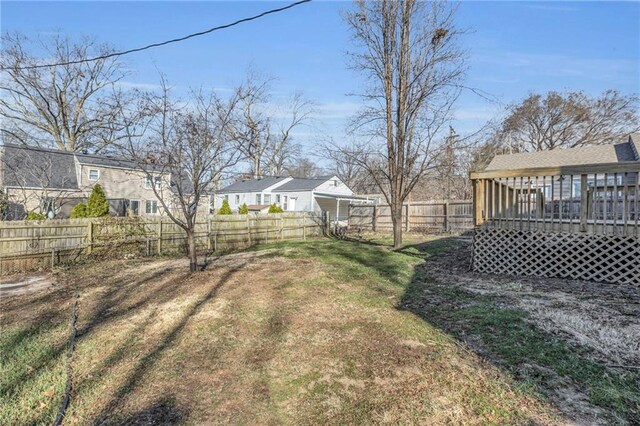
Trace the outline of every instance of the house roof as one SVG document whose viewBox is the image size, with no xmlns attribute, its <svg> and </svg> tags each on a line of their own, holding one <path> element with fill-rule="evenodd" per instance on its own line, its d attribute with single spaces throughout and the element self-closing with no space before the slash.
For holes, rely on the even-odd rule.
<svg viewBox="0 0 640 426">
<path fill-rule="evenodd" d="M 616 144 L 599 145 L 535 152 L 500 155 L 496 155 L 486 168 L 486 171 L 525 169 L 535 167 L 556 167 L 619 162 L 640 161 L 639 148 L 640 136 L 629 137 L 627 142 Z"/>
<path fill-rule="evenodd" d="M 4 186 L 26 188 L 40 188 L 45 187 L 51 189 L 78 190 L 78 185 L 73 153 L 55 150 L 42 149 L 9 144 L 4 144 L 2 148 L 3 152 L 1 169 L 3 174 L 1 181 Z"/>
<path fill-rule="evenodd" d="M 138 168 L 137 164 L 133 161 L 119 158 L 112 156 L 104 156 L 85 154 L 75 153 L 76 157 L 79 163 L 85 165 L 94 165 L 104 167 L 113 167 L 130 169 L 134 169 Z"/>
<path fill-rule="evenodd" d="M 277 177 L 264 177 L 256 179 L 252 179 L 242 180 L 234 183 L 218 191 L 218 193 L 248 192 L 255 192 L 264 190 L 278 183 L 283 182 L 287 179 L 290 179 L 287 177 L 283 177 L 279 176 Z"/>
<path fill-rule="evenodd" d="M 329 175 L 315 178 L 294 178 L 288 182 L 282 185 L 277 188 L 278 191 L 286 192 L 291 191 L 305 191 L 312 190 L 316 188 L 334 176 Z"/>
<path fill-rule="evenodd" d="M 629 136 L 629 141 L 632 148 L 635 154 L 636 158 L 640 160 L 640 133 L 634 133 Z"/>
<path fill-rule="evenodd" d="M 4 186 L 13 187 L 25 187 L 40 188 L 45 187 L 50 189 L 79 190 L 79 184 L 77 180 L 75 160 L 84 165 L 92 165 L 100 167 L 112 167 L 135 170 L 140 167 L 133 161 L 113 156 L 105 156 L 85 154 L 74 152 L 5 143 L 0 146 L 4 152 L 0 169 L 3 174 L 0 180 Z M 145 165 L 148 171 L 158 171 L 162 169 L 152 164 Z"/>
</svg>

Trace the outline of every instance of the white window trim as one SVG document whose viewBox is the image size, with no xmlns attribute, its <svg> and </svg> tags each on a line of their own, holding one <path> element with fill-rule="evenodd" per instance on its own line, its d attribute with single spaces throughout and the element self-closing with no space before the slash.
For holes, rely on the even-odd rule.
<svg viewBox="0 0 640 426">
<path fill-rule="evenodd" d="M 161 188 L 162 181 L 160 176 L 146 176 L 145 178 L 144 185 L 145 189 L 152 189 L 153 184 L 155 183 L 156 189 L 156 190 L 160 190 Z"/>
<path fill-rule="evenodd" d="M 145 214 L 151 215 L 155 215 L 159 214 L 159 205 L 157 200 L 145 200 Z M 150 202 L 152 207 L 154 202 L 156 203 L 156 205 L 155 212 L 151 211 L 152 212 L 147 211 L 147 206 L 148 206 Z M 153 209 L 154 208 L 150 209 L 153 210 Z"/>
<path fill-rule="evenodd" d="M 89 168 L 88 171 L 88 180 L 94 182 L 94 181 L 98 181 L 100 178 L 100 170 L 98 169 Z M 91 178 L 91 172 L 93 171 L 97 172 L 97 177 L 94 179 Z"/>
</svg>

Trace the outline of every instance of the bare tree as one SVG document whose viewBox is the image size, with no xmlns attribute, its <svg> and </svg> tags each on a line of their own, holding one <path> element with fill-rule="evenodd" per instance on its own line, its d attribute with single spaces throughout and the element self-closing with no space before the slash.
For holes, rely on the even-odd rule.
<svg viewBox="0 0 640 426">
<path fill-rule="evenodd" d="M 61 64 L 51 67 L 33 68 L 44 60 L 29 53 L 28 48 L 30 42 L 25 36 L 4 34 L 2 40 L 0 92 L 0 113 L 3 137 L 6 141 L 57 148 L 68 151 L 90 151 L 97 152 L 124 136 L 123 127 L 118 119 L 125 94 L 116 84 L 126 75 L 123 65 L 115 58 L 102 59 L 88 62 L 76 62 L 95 55 L 111 53 L 112 49 L 87 38 L 75 43 L 66 38 L 55 36 L 39 45 L 45 51 L 46 62 Z"/>
<path fill-rule="evenodd" d="M 179 109 L 177 100 L 172 99 L 169 88 L 163 79 L 161 95 L 151 96 L 143 103 L 141 115 L 149 120 L 138 120 L 132 123 L 144 123 L 145 131 L 134 130 L 124 147 L 125 151 L 138 165 L 139 170 L 146 176 L 162 208 L 162 212 L 186 232 L 191 272 L 197 271 L 197 257 L 195 228 L 200 206 L 208 214 L 209 204 L 206 200 L 225 171 L 234 166 L 242 158 L 237 145 L 230 141 L 229 135 L 239 98 L 233 96 L 228 100 L 220 99 L 215 93 L 193 92 L 188 107 Z M 141 139 L 138 134 L 145 134 Z"/>
<path fill-rule="evenodd" d="M 286 167 L 286 173 L 293 177 L 304 178 L 314 178 L 322 175 L 322 169 L 316 165 L 316 163 L 311 160 L 307 158 L 299 158 Z"/>
<path fill-rule="evenodd" d="M 590 97 L 582 92 L 572 92 L 566 93 L 550 92 L 545 95 L 532 94 L 520 103 L 509 108 L 507 117 L 503 120 L 500 135 L 502 145 L 512 151 L 538 151 L 617 142 L 630 133 L 640 130 L 639 99 L 637 95 L 623 95 L 615 90 L 608 90 L 597 97 Z"/>
<path fill-rule="evenodd" d="M 371 194 L 379 190 L 377 185 L 360 161 L 361 155 L 358 155 L 361 147 L 353 143 L 343 145 L 337 148 L 335 142 L 330 142 L 323 145 L 322 150 L 322 155 L 331 162 L 331 170 L 336 175 L 351 189 L 356 193 L 367 194 Z"/>
<path fill-rule="evenodd" d="M 232 131 L 232 137 L 240 146 L 244 156 L 249 163 L 254 178 L 258 178 L 265 174 L 274 175 L 280 175 L 284 173 L 289 162 L 299 155 L 300 147 L 293 142 L 293 134 L 295 129 L 305 124 L 310 118 L 312 111 L 312 104 L 303 97 L 300 93 L 296 93 L 289 102 L 284 111 L 276 111 L 271 103 L 271 85 L 273 78 L 262 76 L 254 72 L 250 71 L 244 83 L 237 88 L 236 93 L 240 107 L 237 114 Z"/>
<path fill-rule="evenodd" d="M 346 20 L 360 49 L 352 54 L 353 66 L 368 78 L 369 88 L 360 95 L 366 103 L 362 112 L 355 121 L 354 128 L 370 138 L 353 153 L 343 150 L 344 154 L 367 170 L 390 205 L 394 232 L 394 248 L 402 245 L 402 205 L 418 181 L 431 166 L 430 148 L 433 140 L 440 135 L 442 127 L 449 121 L 452 105 L 457 97 L 464 72 L 464 55 L 457 45 L 457 40 L 462 32 L 454 24 L 456 6 L 443 1 L 421 2 L 415 0 L 395 1 L 389 0 L 370 2 L 359 0 L 356 4 L 356 10 L 346 15 Z"/>
<path fill-rule="evenodd" d="M 456 142 L 457 136 L 452 128 L 450 128 L 450 133 L 436 155 L 435 162 L 435 174 L 438 188 L 442 199 L 451 199 L 452 196 L 457 168 Z"/>
<path fill-rule="evenodd" d="M 268 141 L 267 148 L 267 168 L 270 175 L 275 176 L 282 175 L 291 164 L 297 160 L 300 154 L 300 146 L 295 143 L 293 135 L 295 129 L 306 124 L 310 119 L 313 109 L 312 103 L 305 99 L 301 93 L 297 93 L 293 95 L 285 109 L 279 114 L 286 117 L 279 121 L 271 118 L 267 118 L 267 130 L 275 126 L 275 130 L 273 134 L 267 137 Z M 273 125 L 268 122 L 278 122 Z"/>
</svg>

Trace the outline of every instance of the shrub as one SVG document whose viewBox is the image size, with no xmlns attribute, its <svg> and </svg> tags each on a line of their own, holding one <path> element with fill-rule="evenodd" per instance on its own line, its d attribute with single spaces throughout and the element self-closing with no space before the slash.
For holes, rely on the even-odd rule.
<svg viewBox="0 0 640 426">
<path fill-rule="evenodd" d="M 239 214 L 240 214 L 244 215 L 249 213 L 248 207 L 247 207 L 246 203 L 243 203 L 239 210 Z"/>
<path fill-rule="evenodd" d="M 231 215 L 232 213 L 232 211 L 227 200 L 225 199 L 224 199 L 221 207 L 218 211 L 218 214 L 221 215 Z"/>
<path fill-rule="evenodd" d="M 100 217 L 105 216 L 109 214 L 109 205 L 107 200 L 103 189 L 100 184 L 95 184 L 93 188 L 88 200 L 86 209 L 87 217 Z"/>
<path fill-rule="evenodd" d="M 0 187 L 0 219 L 4 217 L 4 215 L 8 212 L 9 206 L 9 200 L 7 195 Z"/>
<path fill-rule="evenodd" d="M 274 203 L 269 208 L 268 213 L 283 213 L 283 209 L 281 207 Z"/>
<path fill-rule="evenodd" d="M 32 211 L 27 214 L 26 220 L 41 221 L 45 220 L 46 218 L 46 216 L 45 215 L 41 213 L 37 213 L 33 211 Z"/>
<path fill-rule="evenodd" d="M 88 217 L 87 206 L 85 203 L 79 203 L 74 206 L 71 212 L 70 217 L 73 218 L 84 218 Z"/>
</svg>

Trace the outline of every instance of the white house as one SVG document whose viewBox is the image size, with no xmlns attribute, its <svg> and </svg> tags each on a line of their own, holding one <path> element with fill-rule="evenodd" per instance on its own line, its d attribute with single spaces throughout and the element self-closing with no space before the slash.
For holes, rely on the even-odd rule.
<svg viewBox="0 0 640 426">
<path fill-rule="evenodd" d="M 346 220 L 348 216 L 348 209 L 349 203 L 356 200 L 363 201 L 363 197 L 355 196 L 352 190 L 336 176 L 324 176 L 315 178 L 268 177 L 238 181 L 218 191 L 216 198 L 216 209 L 220 206 L 223 199 L 227 199 L 232 210 L 237 211 L 245 202 L 251 211 L 262 211 L 271 204 L 276 204 L 286 211 L 328 212 L 331 220 Z"/>
</svg>

